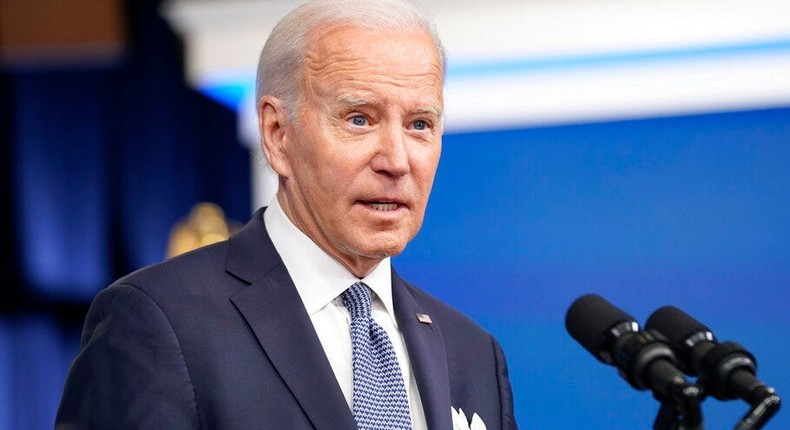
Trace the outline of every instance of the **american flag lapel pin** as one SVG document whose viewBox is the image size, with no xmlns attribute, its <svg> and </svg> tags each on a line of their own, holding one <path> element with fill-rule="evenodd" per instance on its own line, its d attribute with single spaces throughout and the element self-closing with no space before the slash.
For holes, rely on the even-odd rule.
<svg viewBox="0 0 790 430">
<path fill-rule="evenodd" d="M 431 317 L 427 314 L 417 313 L 416 316 L 419 322 L 426 324 L 432 324 L 432 321 Z"/>
</svg>

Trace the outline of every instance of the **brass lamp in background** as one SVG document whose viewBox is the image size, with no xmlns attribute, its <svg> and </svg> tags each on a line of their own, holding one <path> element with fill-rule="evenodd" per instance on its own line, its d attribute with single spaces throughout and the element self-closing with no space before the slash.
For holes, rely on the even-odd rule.
<svg viewBox="0 0 790 430">
<path fill-rule="evenodd" d="M 188 217 L 177 222 L 171 229 L 166 256 L 168 258 L 214 243 L 227 239 L 229 235 L 238 230 L 239 224 L 233 221 L 228 221 L 225 217 L 224 211 L 216 204 L 204 202 L 200 202 L 193 206 Z"/>
</svg>

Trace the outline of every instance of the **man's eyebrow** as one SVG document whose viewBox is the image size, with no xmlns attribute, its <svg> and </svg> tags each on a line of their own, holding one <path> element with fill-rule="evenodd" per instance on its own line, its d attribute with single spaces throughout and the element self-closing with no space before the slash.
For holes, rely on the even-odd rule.
<svg viewBox="0 0 790 430">
<path fill-rule="evenodd" d="M 434 115 L 438 117 L 443 117 L 443 112 L 442 108 L 437 105 L 429 105 L 431 106 L 426 106 L 418 108 L 413 110 L 413 114 L 427 114 Z"/>
<path fill-rule="evenodd" d="M 339 95 L 336 102 L 343 105 L 355 107 L 364 106 L 372 106 L 381 105 L 382 103 L 376 99 L 368 98 L 361 97 L 347 94 Z"/>
<path fill-rule="evenodd" d="M 342 105 L 354 107 L 377 106 L 384 106 L 385 103 L 377 99 L 362 97 L 348 94 L 344 94 L 337 97 L 337 102 Z M 416 115 L 425 114 L 433 115 L 442 118 L 444 113 L 442 108 L 438 105 L 430 104 L 432 105 L 421 106 L 412 110 L 411 113 Z"/>
</svg>

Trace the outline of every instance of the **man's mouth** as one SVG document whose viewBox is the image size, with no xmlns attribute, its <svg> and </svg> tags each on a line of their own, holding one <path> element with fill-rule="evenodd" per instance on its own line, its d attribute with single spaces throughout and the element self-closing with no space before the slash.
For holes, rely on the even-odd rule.
<svg viewBox="0 0 790 430">
<path fill-rule="evenodd" d="M 367 201 L 363 203 L 373 210 L 385 212 L 396 210 L 400 205 L 396 202 L 391 202 L 371 201 Z"/>
</svg>

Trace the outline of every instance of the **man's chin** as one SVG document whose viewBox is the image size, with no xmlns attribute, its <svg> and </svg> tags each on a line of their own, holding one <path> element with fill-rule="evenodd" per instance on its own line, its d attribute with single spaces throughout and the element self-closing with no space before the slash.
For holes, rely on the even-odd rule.
<svg viewBox="0 0 790 430">
<path fill-rule="evenodd" d="M 374 248 L 359 254 L 371 260 L 377 260 L 379 261 L 389 257 L 393 257 L 399 255 L 405 249 L 405 245 L 401 246 L 381 247 Z"/>
<path fill-rule="evenodd" d="M 402 253 L 413 236 L 408 234 L 407 233 L 377 233 L 372 234 L 366 238 L 364 246 L 364 255 L 374 256 L 380 259 L 395 256 Z"/>
<path fill-rule="evenodd" d="M 358 232 L 337 249 L 348 258 L 353 261 L 365 262 L 367 264 L 376 263 L 388 257 L 396 256 L 403 252 L 409 242 L 414 236 L 407 229 L 393 231 L 369 230 L 362 232 Z"/>
<path fill-rule="evenodd" d="M 369 246 L 359 246 L 354 253 L 356 255 L 361 259 L 376 262 L 380 261 L 386 258 L 396 256 L 403 252 L 406 246 L 406 243 L 393 243 L 389 244 L 380 242 L 373 244 L 369 244 Z"/>
</svg>

